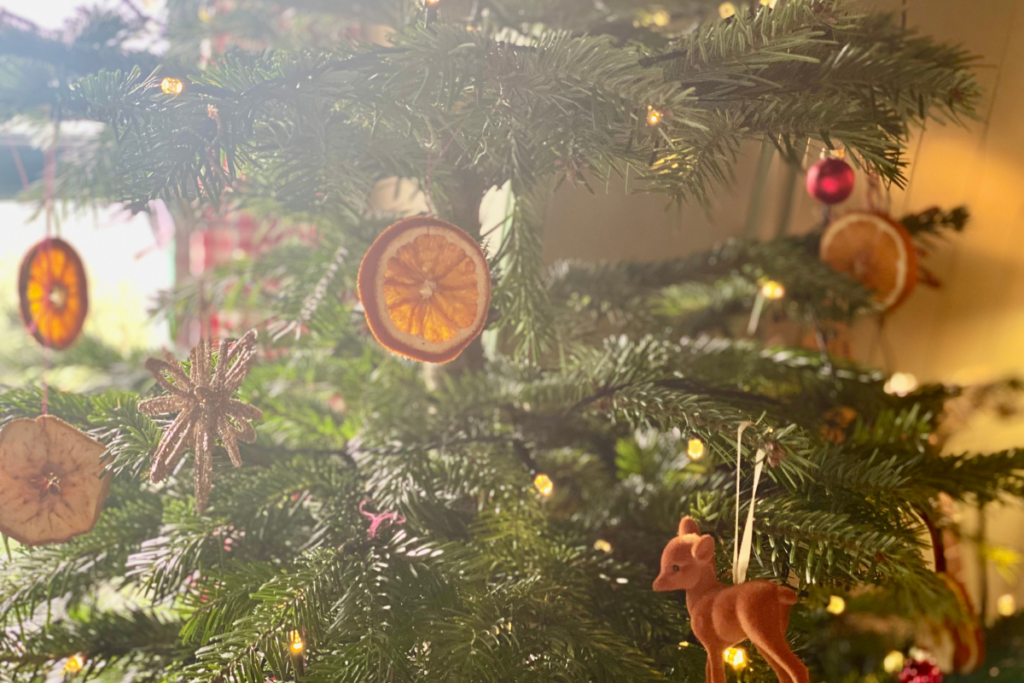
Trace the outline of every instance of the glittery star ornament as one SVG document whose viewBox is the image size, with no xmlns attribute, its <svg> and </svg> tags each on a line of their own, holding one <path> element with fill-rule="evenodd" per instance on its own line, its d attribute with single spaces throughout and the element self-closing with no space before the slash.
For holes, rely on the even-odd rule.
<svg viewBox="0 0 1024 683">
<path fill-rule="evenodd" d="M 170 426 L 166 429 L 154 454 L 150 474 L 152 482 L 160 482 L 174 466 L 187 448 L 192 447 L 195 457 L 194 474 L 197 511 L 201 512 L 206 508 L 212 486 L 212 451 L 218 434 L 235 467 L 242 466 L 238 442 L 252 443 L 257 435 L 250 421 L 262 418 L 262 411 L 233 397 L 250 370 L 256 358 L 256 330 L 251 330 L 235 343 L 222 342 L 215 360 L 212 342 L 202 339 L 191 352 L 189 372 L 170 355 L 166 361 L 150 358 L 145 365 L 169 394 L 140 402 L 139 411 L 148 415 L 179 413 Z"/>
</svg>

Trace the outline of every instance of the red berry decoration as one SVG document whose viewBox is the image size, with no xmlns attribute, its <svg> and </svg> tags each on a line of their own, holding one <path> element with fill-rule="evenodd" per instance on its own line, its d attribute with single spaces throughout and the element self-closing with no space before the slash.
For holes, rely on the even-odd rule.
<svg viewBox="0 0 1024 683">
<path fill-rule="evenodd" d="M 916 660 L 910 660 L 899 674 L 897 679 L 901 683 L 943 683 L 943 674 L 937 665 L 930 661 Z"/>
<path fill-rule="evenodd" d="M 806 180 L 806 187 L 809 194 L 825 204 L 832 205 L 846 200 L 852 192 L 855 180 L 854 170 L 843 160 L 836 158 L 827 158 L 819 161 L 808 170 Z"/>
</svg>

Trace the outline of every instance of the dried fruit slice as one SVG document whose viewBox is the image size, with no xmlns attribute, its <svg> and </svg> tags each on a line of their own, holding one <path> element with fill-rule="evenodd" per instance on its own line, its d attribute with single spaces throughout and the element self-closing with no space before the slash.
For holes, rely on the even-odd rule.
<svg viewBox="0 0 1024 683">
<path fill-rule="evenodd" d="M 954 670 L 958 673 L 970 673 L 978 669 L 985 660 L 986 645 L 985 641 L 984 626 L 980 621 L 965 586 L 947 573 L 943 572 L 939 574 L 956 596 L 962 614 L 968 617 L 966 621 L 958 624 L 954 623 L 949 624 L 955 646 L 953 654 L 953 662 Z"/>
<path fill-rule="evenodd" d="M 956 597 L 961 619 L 946 618 L 941 621 L 921 619 L 917 625 L 915 631 L 917 644 L 929 651 L 944 670 L 956 673 L 970 673 L 978 669 L 985 660 L 986 647 L 984 629 L 977 616 L 968 593 L 962 583 L 946 572 L 936 573 Z"/>
<path fill-rule="evenodd" d="M 88 308 L 87 282 L 84 268 L 78 255 L 68 243 L 56 238 L 47 238 L 36 244 L 26 255 L 21 266 L 19 278 L 20 307 L 23 320 L 32 335 L 44 346 L 57 349 L 65 349 L 75 341 L 82 329 Z"/>
<path fill-rule="evenodd" d="M 379 342 L 393 352 L 421 362 L 444 363 L 455 359 L 483 329 L 487 317 L 490 298 L 490 275 L 485 255 L 477 243 L 466 233 L 454 225 L 433 218 L 417 217 L 405 219 L 391 226 L 380 235 L 363 258 L 358 275 L 358 289 L 370 330 Z"/>
<path fill-rule="evenodd" d="M 873 213 L 853 212 L 833 221 L 826 229 L 820 242 L 820 258 L 834 269 L 847 274 L 875 293 L 876 300 L 887 310 L 901 303 L 911 292 L 918 282 L 918 256 L 910 235 L 904 227 L 885 216 Z"/>
<path fill-rule="evenodd" d="M 0 531 L 24 545 L 38 545 L 60 543 L 92 529 L 101 511 L 109 489 L 110 476 L 102 476 L 104 468 L 101 459 L 106 447 L 54 416 L 42 416 L 35 419 L 16 419 L 6 424 L 0 431 Z"/>
</svg>

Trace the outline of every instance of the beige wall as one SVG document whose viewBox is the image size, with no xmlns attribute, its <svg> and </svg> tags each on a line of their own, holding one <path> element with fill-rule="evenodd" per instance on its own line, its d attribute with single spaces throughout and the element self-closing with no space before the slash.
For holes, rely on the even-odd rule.
<svg viewBox="0 0 1024 683">
<path fill-rule="evenodd" d="M 1014 374 L 1024 376 L 1024 0 L 906 0 L 908 25 L 940 39 L 961 43 L 982 58 L 977 72 L 985 91 L 980 120 L 961 128 L 931 124 L 911 141 L 910 183 L 905 191 L 894 191 L 890 197 L 893 214 L 967 204 L 974 216 L 967 232 L 934 250 L 925 263 L 945 284 L 941 289 L 918 288 L 910 300 L 886 320 L 879 343 L 876 323 L 865 324 L 859 332 L 858 356 L 888 370 L 910 372 L 925 381 L 970 383 Z M 608 195 L 593 196 L 582 190 L 562 188 L 550 210 L 546 226 L 546 255 L 550 260 L 569 256 L 587 259 L 664 259 L 702 249 L 727 236 L 740 234 L 746 215 L 756 150 L 751 146 L 737 169 L 735 191 L 722 190 L 707 214 L 700 207 L 665 208 L 664 198 L 622 195 L 620 187 Z M 994 450 L 1024 444 L 1024 419 L 1006 421 L 980 416 L 973 426 L 952 439 L 951 450 Z M 1004 509 L 989 512 L 989 541 L 1024 550 L 1024 513 Z M 802 180 L 797 187 L 792 229 L 800 232 L 813 228 L 820 210 L 802 191 Z M 777 160 L 768 187 L 768 200 L 761 223 L 761 235 L 772 233 L 778 208 L 780 178 Z M 1011 586 L 990 567 L 990 610 L 997 596 L 1014 589 L 1018 604 L 1024 605 L 1022 585 Z M 891 11 L 902 10 L 902 0 L 873 0 L 864 4 Z M 858 192 L 847 204 L 851 209 L 865 206 L 862 181 Z M 968 561 L 968 579 L 976 589 L 979 584 L 976 562 Z M 971 511 L 965 511 L 965 529 L 972 523 Z"/>
</svg>

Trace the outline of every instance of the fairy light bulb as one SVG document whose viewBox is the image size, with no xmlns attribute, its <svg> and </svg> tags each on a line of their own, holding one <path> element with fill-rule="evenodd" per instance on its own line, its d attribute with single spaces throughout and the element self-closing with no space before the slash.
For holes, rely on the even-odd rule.
<svg viewBox="0 0 1024 683">
<path fill-rule="evenodd" d="M 785 287 L 777 281 L 769 280 L 762 284 L 760 291 L 762 296 L 766 299 L 771 300 L 778 300 L 783 298 L 786 292 Z"/>
<path fill-rule="evenodd" d="M 748 662 L 746 653 L 743 648 L 729 647 L 723 653 L 723 660 L 735 670 L 740 671 L 746 668 Z"/>
<path fill-rule="evenodd" d="M 554 483 L 548 475 L 541 473 L 536 476 L 533 484 L 542 497 L 548 497 L 553 494 L 554 487 Z"/>
<path fill-rule="evenodd" d="M 598 539 L 594 544 L 594 549 L 603 552 L 607 554 L 612 552 L 612 545 L 607 541 L 602 539 Z"/>
<path fill-rule="evenodd" d="M 924 661 L 932 661 L 935 659 L 929 650 L 919 647 L 913 646 L 908 649 L 909 658 L 913 660 Z"/>
<path fill-rule="evenodd" d="M 658 10 L 651 16 L 651 20 L 654 25 L 660 27 L 665 27 L 671 22 L 671 15 L 666 10 Z"/>
<path fill-rule="evenodd" d="M 846 608 L 846 600 L 840 596 L 831 595 L 826 609 L 829 613 L 838 616 L 845 612 Z"/>
<path fill-rule="evenodd" d="M 161 82 L 160 86 L 162 93 L 169 95 L 180 95 L 184 89 L 184 83 L 179 79 L 171 77 L 165 77 Z"/>
<path fill-rule="evenodd" d="M 424 0 L 425 4 L 429 7 L 435 7 L 439 5 L 440 4 L 440 0 Z"/>
<path fill-rule="evenodd" d="M 891 376 L 884 386 L 884 390 L 887 394 L 901 396 L 905 396 L 911 393 L 917 389 L 919 385 L 917 378 L 912 374 L 908 373 L 898 372 Z"/>
<path fill-rule="evenodd" d="M 66 674 L 77 674 L 84 668 L 85 662 L 85 657 L 79 653 L 68 657 L 63 668 L 63 672 Z"/>
<path fill-rule="evenodd" d="M 698 438 L 692 438 L 688 441 L 687 448 L 687 455 L 689 459 L 695 461 L 700 459 L 704 456 L 705 448 L 703 441 Z"/>
<path fill-rule="evenodd" d="M 662 113 L 658 110 L 653 108 L 649 108 L 649 112 L 647 116 L 647 121 L 650 126 L 655 126 L 659 124 L 662 118 Z"/>
<path fill-rule="evenodd" d="M 305 649 L 305 644 L 298 630 L 292 630 L 289 635 L 289 650 L 294 655 L 299 655 L 303 653 Z"/>
<path fill-rule="evenodd" d="M 732 17 L 736 14 L 736 9 L 735 5 L 731 2 L 724 2 L 720 4 L 718 10 L 719 14 L 722 19 L 728 19 Z"/>
<path fill-rule="evenodd" d="M 900 651 L 894 650 L 887 654 L 883 660 L 883 668 L 888 673 L 899 673 L 904 667 L 906 659 L 904 654 Z"/>
<path fill-rule="evenodd" d="M 1014 615 L 1016 611 L 1016 604 L 1014 596 L 1011 594 L 1004 594 L 997 599 L 997 611 L 1000 616 L 1005 617 L 1009 617 Z"/>
<path fill-rule="evenodd" d="M 777 3 L 777 0 L 760 0 L 760 4 L 770 9 L 774 9 Z"/>
</svg>

